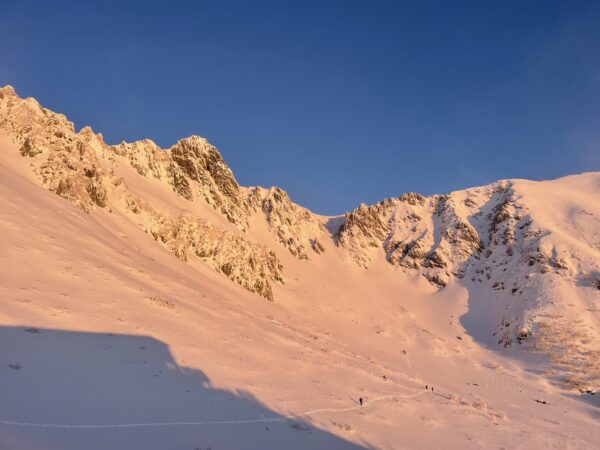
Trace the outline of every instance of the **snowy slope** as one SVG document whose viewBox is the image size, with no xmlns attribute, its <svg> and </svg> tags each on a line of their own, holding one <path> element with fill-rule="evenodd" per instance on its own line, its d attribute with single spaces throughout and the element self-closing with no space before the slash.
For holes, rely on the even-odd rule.
<svg viewBox="0 0 600 450">
<path fill-rule="evenodd" d="M 553 363 L 546 374 L 555 380 L 585 392 L 595 392 L 600 385 L 600 346 L 597 307 L 600 297 L 600 173 L 591 173 L 545 182 L 534 182 L 523 180 L 505 180 L 492 185 L 428 198 L 411 193 L 370 206 L 364 205 L 347 215 L 337 235 L 338 244 L 348 248 L 349 258 L 365 267 L 377 256 L 408 271 L 418 271 L 434 284 L 442 287 L 453 281 L 468 289 L 471 311 L 463 318 L 467 328 L 485 344 L 507 347 L 518 344 L 548 357 Z"/>
<path fill-rule="evenodd" d="M 511 180 L 431 198 L 409 193 L 335 218 L 320 217 L 293 203 L 282 189 L 244 188 L 238 183 L 216 149 L 202 138 L 192 136 L 163 151 L 150 141 L 110 146 L 88 128 L 77 132 L 67 119 L 5 88 L 0 91 L 0 299 L 0 448 L 28 449 L 131 448 L 479 448 L 484 447 L 591 448 L 600 444 L 596 390 L 600 381 L 598 308 L 600 297 L 600 174 L 592 173 L 543 182 Z"/>
</svg>

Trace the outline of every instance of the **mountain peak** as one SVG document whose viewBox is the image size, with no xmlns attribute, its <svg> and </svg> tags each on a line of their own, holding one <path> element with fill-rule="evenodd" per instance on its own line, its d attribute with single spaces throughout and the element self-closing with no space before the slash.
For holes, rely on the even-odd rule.
<svg viewBox="0 0 600 450">
<path fill-rule="evenodd" d="M 0 98 L 11 97 L 18 97 L 18 95 L 15 90 L 13 86 L 9 85 L 0 88 Z"/>
<path fill-rule="evenodd" d="M 179 139 L 176 145 L 182 143 L 187 143 L 191 145 L 210 145 L 210 144 L 207 139 L 201 136 L 193 134 L 193 135 Z"/>
</svg>

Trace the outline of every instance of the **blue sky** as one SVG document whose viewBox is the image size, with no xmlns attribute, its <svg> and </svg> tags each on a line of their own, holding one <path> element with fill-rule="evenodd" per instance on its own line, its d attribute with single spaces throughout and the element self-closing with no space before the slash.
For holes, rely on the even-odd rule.
<svg viewBox="0 0 600 450">
<path fill-rule="evenodd" d="M 106 2 L 0 0 L 0 84 L 12 84 L 22 96 L 33 96 L 49 108 L 66 114 L 79 127 L 89 124 L 110 143 L 149 137 L 165 148 L 191 133 L 204 136 L 219 148 L 242 185 L 278 185 L 287 190 L 295 201 L 320 213 L 336 214 L 410 190 L 430 194 L 484 184 L 504 177 L 540 179 L 600 169 L 600 2 L 502 1 L 449 2 L 321 1 Z"/>
</svg>

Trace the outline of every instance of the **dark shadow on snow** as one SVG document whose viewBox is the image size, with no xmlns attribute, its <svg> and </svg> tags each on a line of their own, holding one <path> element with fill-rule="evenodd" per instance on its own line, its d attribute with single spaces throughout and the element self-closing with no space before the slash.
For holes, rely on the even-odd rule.
<svg viewBox="0 0 600 450">
<path fill-rule="evenodd" d="M 175 422 L 226 421 L 280 417 L 279 413 L 271 410 L 249 393 L 240 390 L 230 391 L 215 388 L 209 379 L 201 370 L 178 365 L 166 344 L 148 336 L 79 332 L 23 327 L 0 327 L 0 420 L 20 422 L 78 425 L 125 424 L 156 422 Z M 295 419 L 276 422 L 241 424 L 155 426 L 127 428 L 85 429 L 35 428 L 0 424 L 0 448 L 13 450 L 96 449 L 189 449 L 307 449 L 311 448 L 356 449 L 368 447 L 355 444 L 315 427 L 309 420 Z M 315 408 L 325 407 L 315 399 Z"/>
<path fill-rule="evenodd" d="M 340 228 L 343 224 L 345 220 L 345 216 L 343 214 L 342 216 L 338 216 L 330 218 L 327 222 L 326 221 L 325 227 L 329 233 L 332 238 L 335 242 L 337 234 Z"/>
</svg>

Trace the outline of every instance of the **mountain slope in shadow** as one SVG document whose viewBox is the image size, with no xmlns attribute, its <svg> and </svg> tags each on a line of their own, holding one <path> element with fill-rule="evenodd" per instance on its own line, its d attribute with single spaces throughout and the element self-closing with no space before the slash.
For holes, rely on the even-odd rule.
<svg viewBox="0 0 600 450">
<path fill-rule="evenodd" d="M 93 333 L 24 327 L 0 327 L 0 420 L 40 424 L 83 425 L 139 425 L 139 426 L 83 428 L 34 427 L 0 424 L 0 448 L 36 450 L 41 449 L 192 449 L 297 448 L 357 449 L 365 448 L 328 433 L 301 419 L 244 423 L 233 422 L 282 417 L 247 392 L 222 390 L 215 387 L 200 369 L 181 366 L 175 361 L 167 345 L 151 337 L 106 333 Z M 144 425 L 164 422 L 212 422 L 198 425 Z"/>
</svg>

